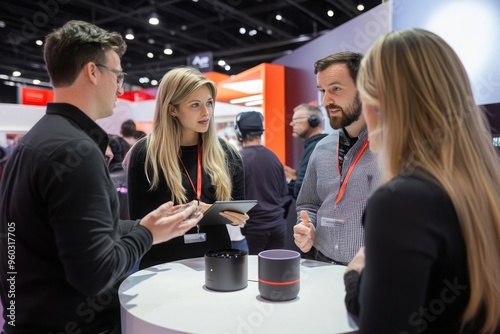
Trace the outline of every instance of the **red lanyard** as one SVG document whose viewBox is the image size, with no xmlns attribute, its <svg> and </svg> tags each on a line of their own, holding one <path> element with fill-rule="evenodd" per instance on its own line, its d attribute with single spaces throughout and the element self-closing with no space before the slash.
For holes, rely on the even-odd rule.
<svg viewBox="0 0 500 334">
<path fill-rule="evenodd" d="M 179 161 L 180 161 L 184 169 L 186 175 L 188 179 L 191 184 L 193 191 L 195 191 L 197 198 L 195 198 L 199 201 L 201 197 L 202 181 L 202 167 L 201 156 L 200 143 L 198 143 L 198 153 L 197 174 L 197 185 L 196 189 L 190 176 L 181 158 L 180 154 L 178 154 Z"/>
<path fill-rule="evenodd" d="M 364 152 L 367 148 L 369 144 L 369 143 L 368 139 L 366 139 L 351 165 L 348 170 L 345 178 L 341 186 L 336 198 L 336 204 L 338 204 L 341 200 L 342 199 L 346 189 L 347 183 L 354 169 Z M 337 159 L 337 167 L 340 175 L 340 168 L 338 160 L 338 156 Z M 338 155 L 339 150 L 339 146 L 338 145 L 337 153 Z M 339 144 L 340 146 L 340 142 L 339 140 Z"/>
</svg>

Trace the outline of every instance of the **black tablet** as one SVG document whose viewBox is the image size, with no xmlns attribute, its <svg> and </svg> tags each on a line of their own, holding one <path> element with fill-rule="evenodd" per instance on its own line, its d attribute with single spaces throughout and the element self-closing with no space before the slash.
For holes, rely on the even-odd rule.
<svg viewBox="0 0 500 334">
<path fill-rule="evenodd" d="M 208 210 L 204 213 L 203 218 L 199 221 L 199 225 L 218 225 L 231 224 L 232 222 L 228 219 L 218 214 L 222 211 L 232 211 L 242 213 L 246 213 L 257 204 L 257 200 L 235 200 L 233 201 L 218 201 L 214 202 Z"/>
</svg>

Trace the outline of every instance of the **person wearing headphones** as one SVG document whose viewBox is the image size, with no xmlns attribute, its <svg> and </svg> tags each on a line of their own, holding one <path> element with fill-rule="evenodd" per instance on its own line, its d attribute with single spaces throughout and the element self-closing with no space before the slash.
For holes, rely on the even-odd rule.
<svg viewBox="0 0 500 334">
<path fill-rule="evenodd" d="M 285 166 L 285 172 L 288 184 L 289 195 L 296 199 L 300 190 L 306 171 L 310 156 L 318 142 L 328 135 L 323 132 L 323 126 L 322 128 L 323 119 L 321 111 L 319 107 L 303 103 L 295 107 L 293 117 L 289 125 L 293 127 L 293 137 L 305 139 L 304 144 L 304 148 L 302 156 L 300 160 L 300 165 L 298 174 L 296 170 L 289 166 Z"/>
<path fill-rule="evenodd" d="M 248 212 L 249 218 L 242 231 L 247 240 L 250 254 L 255 255 L 264 250 L 271 249 L 281 249 L 285 247 L 286 227 L 285 214 L 291 201 L 287 201 L 289 197 L 283 165 L 274 152 L 265 147 L 262 143 L 261 137 L 264 131 L 262 113 L 255 111 L 247 111 L 237 115 L 235 119 L 235 131 L 238 141 L 243 144 L 240 152 L 242 157 L 245 177 L 245 198 L 259 201 L 256 206 Z"/>
</svg>

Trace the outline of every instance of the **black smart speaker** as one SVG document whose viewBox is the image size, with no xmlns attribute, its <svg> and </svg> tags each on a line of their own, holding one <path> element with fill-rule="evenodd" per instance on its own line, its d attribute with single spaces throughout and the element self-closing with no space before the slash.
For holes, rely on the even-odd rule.
<svg viewBox="0 0 500 334">
<path fill-rule="evenodd" d="M 234 291 L 246 288 L 248 284 L 248 273 L 247 252 L 236 249 L 222 249 L 210 251 L 205 254 L 205 286 L 209 289 L 217 291 Z"/>
</svg>

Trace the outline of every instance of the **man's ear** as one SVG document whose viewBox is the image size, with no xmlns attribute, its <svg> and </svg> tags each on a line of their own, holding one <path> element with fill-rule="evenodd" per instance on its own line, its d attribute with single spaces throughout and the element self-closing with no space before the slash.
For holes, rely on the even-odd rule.
<svg viewBox="0 0 500 334">
<path fill-rule="evenodd" d="M 92 84 L 97 85 L 97 75 L 98 67 L 92 62 L 88 62 L 83 68 L 80 73 L 81 76 L 82 72 L 86 78 L 92 82 Z"/>
</svg>

